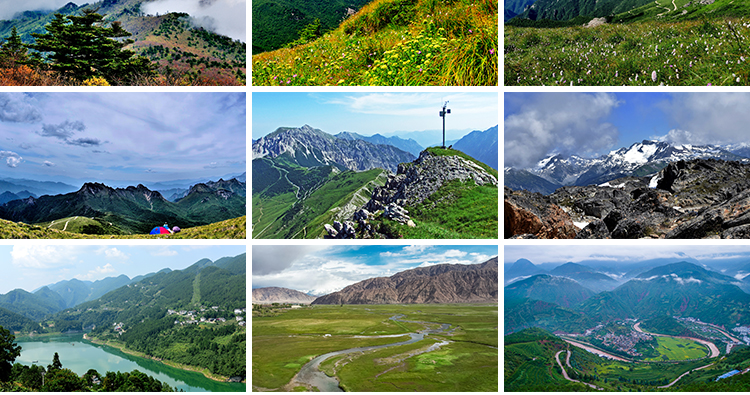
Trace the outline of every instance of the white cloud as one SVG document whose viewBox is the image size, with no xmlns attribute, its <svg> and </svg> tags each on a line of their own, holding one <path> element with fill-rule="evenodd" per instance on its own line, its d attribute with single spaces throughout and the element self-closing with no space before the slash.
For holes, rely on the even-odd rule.
<svg viewBox="0 0 750 395">
<path fill-rule="evenodd" d="M 173 256 L 178 255 L 178 252 L 173 250 L 169 247 L 160 247 L 155 250 L 151 251 L 151 255 L 154 256 Z"/>
<path fill-rule="evenodd" d="M 56 165 L 52 162 L 44 160 L 46 161 L 43 162 L 44 166 L 51 167 L 52 167 Z"/>
<path fill-rule="evenodd" d="M 187 12 L 193 19 L 193 23 L 226 36 L 246 42 L 246 0 L 158 0 L 153 2 L 143 3 L 142 8 L 148 14 L 162 14 L 170 12 Z"/>
<path fill-rule="evenodd" d="M 519 111 L 506 117 L 504 142 L 505 165 L 526 168 L 531 167 L 549 154 L 554 152 L 566 154 L 573 153 L 580 155 L 594 154 L 603 149 L 609 149 L 618 139 L 618 129 L 606 121 L 612 110 L 620 104 L 613 93 L 550 93 L 546 94 L 531 94 L 523 97 L 528 99 L 520 107 Z"/>
<path fill-rule="evenodd" d="M 750 94 L 742 92 L 734 93 L 681 93 L 672 95 L 671 100 L 658 104 L 671 119 L 676 128 L 660 139 L 680 144 L 688 143 L 693 144 L 707 144 L 747 142 L 747 126 L 750 122 Z"/>
<path fill-rule="evenodd" d="M 55 268 L 72 265 L 70 264 L 76 260 L 80 248 L 72 246 L 38 245 L 14 245 L 11 254 L 11 260 L 13 265 L 18 267 L 40 269 Z"/>
<path fill-rule="evenodd" d="M 94 269 L 89 271 L 85 276 L 80 274 L 73 277 L 82 280 L 97 280 L 103 278 L 107 274 L 116 272 L 115 268 L 109 263 L 108 263 L 103 266 L 98 266 Z"/>
<path fill-rule="evenodd" d="M 104 250 L 104 252 L 105 256 L 109 259 L 114 259 L 125 260 L 129 258 L 129 255 L 121 251 L 115 247 L 111 247 Z M 175 254 L 171 254 L 169 255 L 173 255 Z"/>
</svg>

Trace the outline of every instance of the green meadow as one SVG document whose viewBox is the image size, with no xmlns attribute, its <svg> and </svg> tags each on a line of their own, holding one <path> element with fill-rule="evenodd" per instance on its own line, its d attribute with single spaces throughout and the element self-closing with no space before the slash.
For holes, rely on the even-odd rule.
<svg viewBox="0 0 750 395">
<path fill-rule="evenodd" d="M 661 336 L 656 338 L 658 343 L 656 350 L 660 355 L 659 356 L 645 359 L 647 361 L 675 361 L 693 359 L 703 358 L 709 355 L 708 349 L 704 346 L 696 341 L 671 337 L 665 337 Z"/>
<path fill-rule="evenodd" d="M 321 363 L 321 370 L 330 376 L 336 375 L 342 388 L 351 391 L 498 391 L 498 306 L 493 305 L 316 305 L 299 309 L 286 310 L 277 316 L 253 317 L 253 368 L 253 386 L 255 390 L 281 390 L 308 361 L 324 353 L 358 347 L 394 343 L 407 340 L 408 336 L 381 338 L 356 338 L 352 336 L 368 336 L 404 334 L 438 326 L 426 323 L 445 323 L 451 325 L 448 333 L 429 335 L 416 343 L 360 353 L 343 354 L 329 359 Z M 398 322 L 389 319 L 398 314 L 405 314 L 402 320 L 423 322 Z M 441 347 L 428 351 L 428 347 L 441 342 Z"/>
</svg>

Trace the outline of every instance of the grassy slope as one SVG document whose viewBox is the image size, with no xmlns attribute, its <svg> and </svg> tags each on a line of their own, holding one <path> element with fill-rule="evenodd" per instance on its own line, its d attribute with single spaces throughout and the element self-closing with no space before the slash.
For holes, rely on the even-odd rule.
<svg viewBox="0 0 750 395">
<path fill-rule="evenodd" d="M 498 234 L 498 187 L 488 185 L 478 186 L 472 181 L 462 182 L 458 180 L 454 180 L 445 184 L 419 206 L 406 208 L 417 226 L 412 228 L 387 219 L 381 221 L 380 226 L 385 228 L 385 232 L 395 237 L 414 239 L 429 239 L 433 238 L 450 239 L 483 238 L 496 238 Z M 442 156 L 449 156 L 456 155 L 479 165 L 486 171 L 497 178 L 498 171 L 457 150 L 432 147 L 427 149 L 431 153 Z"/>
<path fill-rule="evenodd" d="M 241 239 L 246 238 L 246 216 L 222 221 L 211 224 L 184 229 L 179 233 L 171 235 L 98 235 L 90 235 L 58 230 L 44 226 L 23 224 L 0 219 L 0 239 L 90 239 L 101 238 L 112 239 L 116 238 L 125 239 L 159 239 L 163 238 L 178 239 Z"/>
<path fill-rule="evenodd" d="M 615 16 L 613 20 L 635 23 L 602 25 L 594 28 L 574 27 L 547 29 L 505 27 L 505 85 L 629 85 L 633 86 L 656 85 L 748 85 L 750 78 L 748 39 L 750 35 L 750 4 L 728 0 L 718 0 L 713 5 L 682 7 L 684 0 L 675 0 L 676 11 L 666 12 L 667 8 L 674 10 L 672 5 L 652 4 Z"/>
<path fill-rule="evenodd" d="M 252 8 L 253 54 L 280 48 L 298 39 L 300 30 L 319 19 L 321 31 L 327 31 L 335 29 L 346 15 L 347 6 L 357 10 L 370 1 L 368 0 L 257 0 L 252 2 Z"/>
<path fill-rule="evenodd" d="M 362 172 L 347 171 L 340 173 L 332 173 L 319 188 L 316 188 L 301 200 L 297 200 L 294 192 L 289 192 L 267 197 L 257 194 L 253 194 L 253 207 L 254 229 L 258 229 L 258 234 L 254 238 L 315 238 L 320 237 L 324 234 L 323 224 L 329 222 L 335 216 L 335 212 L 331 211 L 351 201 L 357 193 L 361 194 L 371 190 L 374 184 L 383 185 L 383 169 L 373 169 Z"/>
<path fill-rule="evenodd" d="M 310 43 L 290 49 L 282 49 L 253 56 L 253 84 L 260 85 L 497 85 L 498 66 L 497 59 L 498 36 L 497 23 L 498 2 L 489 0 L 375 0 L 341 24 L 339 28 Z"/>
</svg>

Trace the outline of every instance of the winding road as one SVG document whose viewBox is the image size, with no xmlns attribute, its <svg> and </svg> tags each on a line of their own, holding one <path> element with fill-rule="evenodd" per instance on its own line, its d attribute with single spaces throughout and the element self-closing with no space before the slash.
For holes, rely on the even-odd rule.
<svg viewBox="0 0 750 395">
<path fill-rule="evenodd" d="M 572 382 L 582 383 L 594 389 L 603 390 L 603 388 L 598 387 L 592 384 L 584 382 L 570 378 L 565 369 L 560 361 L 559 356 L 563 351 L 563 350 L 556 352 L 555 358 L 558 364 L 562 371 L 562 373 L 565 379 Z M 566 364 L 570 367 L 570 363 L 569 362 L 571 354 L 570 350 L 567 350 Z"/>
</svg>

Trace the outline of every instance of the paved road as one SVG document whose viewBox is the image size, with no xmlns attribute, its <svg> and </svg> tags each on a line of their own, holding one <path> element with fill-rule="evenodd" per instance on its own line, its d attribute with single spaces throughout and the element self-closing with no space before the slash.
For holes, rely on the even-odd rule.
<svg viewBox="0 0 750 395">
<path fill-rule="evenodd" d="M 584 384 L 592 388 L 599 390 L 603 390 L 603 389 L 592 384 L 583 382 L 570 378 L 565 369 L 560 361 L 559 356 L 563 351 L 562 349 L 561 351 L 557 352 L 555 356 L 557 364 L 558 364 L 562 371 L 562 373 L 565 379 L 572 382 L 576 382 Z M 571 353 L 568 349 L 567 352 L 567 356 L 566 361 L 568 365 L 569 366 L 570 366 L 569 361 Z"/>
<path fill-rule="evenodd" d="M 715 364 L 713 363 L 707 365 L 690 370 L 684 373 L 677 378 L 672 382 L 666 385 L 657 387 L 658 388 L 668 388 L 675 384 L 677 382 L 686 375 L 692 372 L 709 367 Z"/>
</svg>

